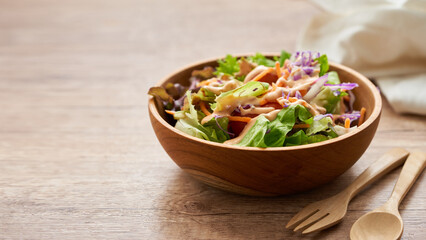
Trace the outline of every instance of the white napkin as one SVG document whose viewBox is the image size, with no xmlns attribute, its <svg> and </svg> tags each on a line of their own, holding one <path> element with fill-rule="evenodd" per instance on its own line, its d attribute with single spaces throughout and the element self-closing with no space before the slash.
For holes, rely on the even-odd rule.
<svg viewBox="0 0 426 240">
<path fill-rule="evenodd" d="M 413 113 L 426 115 L 426 0 L 356 0 L 311 0 L 325 11 L 313 17 L 308 25 L 301 35 L 297 48 L 301 50 L 314 50 L 327 54 L 330 60 L 338 62 L 351 67 L 369 77 L 376 79 L 382 92 L 388 99 L 395 111 L 402 113 Z"/>
</svg>

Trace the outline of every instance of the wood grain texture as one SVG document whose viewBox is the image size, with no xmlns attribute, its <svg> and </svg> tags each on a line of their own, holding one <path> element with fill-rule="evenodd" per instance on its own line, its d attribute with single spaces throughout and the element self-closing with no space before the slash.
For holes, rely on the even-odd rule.
<svg viewBox="0 0 426 240">
<path fill-rule="evenodd" d="M 275 196 L 291 194 L 306 191 L 330 182 L 342 174 L 354 164 L 367 149 L 376 131 L 380 118 L 382 102 L 379 92 L 373 84 L 365 77 L 353 70 L 339 64 L 329 62 L 330 69 L 337 72 L 342 81 L 358 83 L 359 87 L 354 91 L 356 98 L 354 105 L 358 110 L 362 106 L 368 109 L 364 123 L 355 130 L 338 138 L 318 143 L 294 147 L 268 148 L 254 148 L 233 146 L 206 141 L 187 135 L 176 129 L 168 121 L 168 116 L 164 116 L 164 110 L 161 103 L 157 103 L 153 97 L 149 101 L 149 112 L 152 125 L 159 141 L 164 149 L 177 165 L 197 179 L 209 185 L 231 192 L 253 196 Z M 172 83 L 180 83 L 186 86 L 191 85 L 188 81 L 192 71 L 202 69 L 206 66 L 216 66 L 217 59 L 209 61 L 203 61 L 181 69 L 162 80 L 157 84 L 163 86 Z"/>
<path fill-rule="evenodd" d="M 285 229 L 285 225 L 294 214 L 310 203 L 333 195 L 343 189 L 376 159 L 392 147 L 426 150 L 426 123 L 423 117 L 408 115 L 398 115 L 385 103 L 378 130 L 369 148 L 354 166 L 332 183 L 310 192 L 286 197 L 267 198 L 249 197 L 226 193 L 199 183 L 179 169 L 160 146 L 150 125 L 147 107 L 147 89 L 173 71 L 195 61 L 236 52 L 293 50 L 298 32 L 311 16 L 319 12 L 315 7 L 304 1 L 267 0 L 261 3 L 236 0 L 232 1 L 101 0 L 42 0 L 38 1 L 0 1 L 0 239 L 348 239 L 351 225 L 365 213 L 383 204 L 389 197 L 400 170 L 393 171 L 354 198 L 342 223 L 322 232 L 304 237 Z M 402 239 L 426 239 L 426 181 L 423 173 L 399 206 L 405 225 Z"/>
</svg>

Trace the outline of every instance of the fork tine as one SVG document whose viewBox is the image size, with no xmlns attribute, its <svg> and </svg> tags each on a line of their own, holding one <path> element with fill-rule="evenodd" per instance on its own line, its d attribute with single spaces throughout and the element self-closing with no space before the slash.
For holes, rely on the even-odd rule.
<svg viewBox="0 0 426 240">
<path fill-rule="evenodd" d="M 291 219 L 287 224 L 286 227 L 287 229 L 291 229 L 295 228 L 298 224 L 305 220 L 320 210 L 317 208 L 315 208 L 310 205 L 308 205 L 300 211 L 294 216 Z"/>
<path fill-rule="evenodd" d="M 330 213 L 319 211 L 314 214 L 298 225 L 293 231 L 295 231 L 295 232 L 308 226 L 327 216 Z"/>
<path fill-rule="evenodd" d="M 340 222 L 342 218 L 336 218 L 329 214 L 306 229 L 302 232 L 302 234 L 306 234 L 311 233 L 317 231 L 319 231 L 334 225 Z"/>
</svg>

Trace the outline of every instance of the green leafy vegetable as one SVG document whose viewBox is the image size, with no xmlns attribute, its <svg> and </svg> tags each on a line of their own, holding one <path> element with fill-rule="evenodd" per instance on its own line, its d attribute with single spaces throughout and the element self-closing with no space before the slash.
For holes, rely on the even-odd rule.
<svg viewBox="0 0 426 240">
<path fill-rule="evenodd" d="M 178 120 L 175 126 L 179 130 L 188 134 L 195 137 L 216 142 L 223 142 L 229 139 L 229 135 L 222 130 L 223 129 L 227 129 L 228 123 L 228 119 L 218 119 L 218 122 L 221 127 L 221 130 L 216 123 L 214 118 L 204 126 L 199 123 L 199 119 L 205 116 L 204 114 L 196 110 L 192 102 L 191 92 L 187 91 L 186 95 L 188 100 L 189 111 L 184 113 L 185 117 Z"/>
<path fill-rule="evenodd" d="M 328 58 L 327 60 L 327 55 L 323 54 L 325 55 L 322 55 L 318 58 L 314 60 L 318 61 L 320 64 L 320 71 L 319 76 L 323 76 L 329 69 Z"/>
<path fill-rule="evenodd" d="M 272 121 L 267 120 L 264 116 L 259 116 L 256 122 L 253 126 L 244 137 L 237 145 L 241 146 L 262 147 L 278 147 L 283 146 L 287 135 L 292 129 L 298 118 L 301 121 L 306 121 L 311 118 L 311 115 L 306 108 L 300 105 L 292 105 L 287 108 L 282 109 L 278 114 L 276 118 Z"/>
<path fill-rule="evenodd" d="M 291 55 L 291 54 L 283 50 L 282 49 L 281 54 L 279 58 L 278 57 L 274 57 L 275 62 L 276 61 L 279 61 L 281 67 L 283 66 L 286 59 L 290 59 Z"/>
<path fill-rule="evenodd" d="M 340 96 L 335 96 L 332 90 L 328 87 L 324 86 L 314 99 L 311 102 L 311 104 L 315 104 L 318 106 L 323 107 L 326 109 L 327 113 L 334 113 L 336 114 L 340 112 Z"/>
<path fill-rule="evenodd" d="M 299 130 L 299 131 L 290 136 L 286 138 L 284 145 L 287 146 L 297 146 L 302 145 L 319 142 L 327 140 L 332 138 L 337 137 L 337 133 L 335 136 L 319 134 L 311 135 L 312 136 L 307 136 L 303 130 Z"/>
<path fill-rule="evenodd" d="M 210 139 L 216 139 L 216 142 L 223 142 L 229 139 L 230 138 L 228 134 L 221 129 L 227 129 L 228 127 L 229 119 L 225 117 L 225 118 L 212 119 L 208 122 L 203 125 L 210 133 Z M 220 125 L 220 129 L 218 125 L 218 123 Z"/>
<path fill-rule="evenodd" d="M 226 92 L 220 94 L 215 100 L 217 104 L 216 105 L 216 109 L 217 107 L 220 111 L 224 105 L 225 106 L 234 102 L 242 101 L 243 99 L 252 98 L 253 98 L 260 95 L 264 93 L 268 90 L 269 86 L 269 84 L 268 83 L 260 82 L 248 82 L 248 83 L 236 89 Z"/>
<path fill-rule="evenodd" d="M 306 144 L 307 142 L 308 137 L 306 135 L 303 130 L 299 130 L 299 131 L 290 136 L 285 139 L 285 146 L 296 146 Z"/>
<path fill-rule="evenodd" d="M 330 139 L 331 139 L 331 137 L 320 134 L 318 134 L 309 136 L 308 135 L 307 144 L 319 142 L 324 141 Z"/>
<path fill-rule="evenodd" d="M 268 147 L 264 142 L 264 138 L 266 133 L 268 129 L 268 124 L 271 122 L 263 116 L 259 116 L 256 121 L 256 122 L 253 126 L 240 142 L 241 143 L 235 144 L 241 146 L 264 147 Z"/>
<path fill-rule="evenodd" d="M 326 131 L 328 128 L 329 130 L 329 124 L 332 124 L 333 120 L 329 117 L 325 117 L 321 119 L 313 122 L 310 127 L 306 130 L 306 134 L 309 135 L 307 136 L 315 134 L 319 132 Z"/>
<path fill-rule="evenodd" d="M 278 147 L 283 146 L 286 136 L 292 129 L 296 121 L 296 118 L 299 117 L 305 118 L 307 110 L 303 106 L 299 105 L 292 105 L 280 111 L 276 118 L 270 123 L 268 127 L 270 131 L 265 137 L 265 145 L 269 147 Z M 310 118 L 310 113 L 309 116 Z"/>
<path fill-rule="evenodd" d="M 197 96 L 201 99 L 199 100 L 210 102 L 214 102 L 214 101 L 216 97 L 216 95 L 212 92 L 205 88 L 199 88 L 201 89 L 197 92 Z"/>
<path fill-rule="evenodd" d="M 339 84 L 341 83 L 338 75 L 337 72 L 333 71 L 329 71 L 331 72 L 328 72 L 328 79 L 326 83 L 329 84 Z"/>
<path fill-rule="evenodd" d="M 261 53 L 257 53 L 253 56 L 248 57 L 248 60 L 252 62 L 257 64 L 258 65 L 263 65 L 269 67 L 274 67 L 275 65 L 275 61 L 267 58 L 263 55 Z"/>
<path fill-rule="evenodd" d="M 269 84 L 268 83 L 260 82 L 255 82 L 251 81 L 253 82 L 249 82 L 237 89 L 233 90 L 233 95 L 236 97 L 253 96 L 255 97 L 260 95 L 264 93 L 268 90 L 269 86 Z"/>
<path fill-rule="evenodd" d="M 234 56 L 228 54 L 223 60 L 218 60 L 218 62 L 219 66 L 216 68 L 216 72 L 213 73 L 217 75 L 223 74 L 233 76 L 234 74 L 239 72 L 240 68 L 236 57 L 232 57 Z"/>
</svg>

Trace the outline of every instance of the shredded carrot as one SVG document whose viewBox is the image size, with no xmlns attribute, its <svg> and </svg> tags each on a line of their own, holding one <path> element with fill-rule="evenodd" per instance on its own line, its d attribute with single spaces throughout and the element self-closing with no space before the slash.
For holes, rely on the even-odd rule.
<svg viewBox="0 0 426 240">
<path fill-rule="evenodd" d="M 280 63 L 277 61 L 275 63 L 275 67 L 278 78 L 282 76 L 282 72 L 280 67 Z"/>
<path fill-rule="evenodd" d="M 290 74 L 288 70 L 286 69 L 285 68 L 284 74 L 284 78 L 287 79 L 288 78 Z"/>
<path fill-rule="evenodd" d="M 262 78 L 267 74 L 272 72 L 274 70 L 273 68 L 270 68 L 266 69 L 255 77 L 252 81 L 258 81 Z"/>
<path fill-rule="evenodd" d="M 201 111 L 205 114 L 207 115 L 205 116 L 211 115 L 211 114 L 207 109 L 205 104 L 202 100 L 200 103 L 200 104 Z"/>
<path fill-rule="evenodd" d="M 305 94 L 306 96 L 307 90 L 302 89 L 304 90 L 299 90 L 299 91 L 302 96 L 302 98 Z"/>
<path fill-rule="evenodd" d="M 345 126 L 344 124 L 345 128 L 350 128 L 350 120 L 351 119 L 347 118 L 345 120 Z"/>
<path fill-rule="evenodd" d="M 277 86 L 273 81 L 272 86 L 272 92 L 276 90 Z"/>
<path fill-rule="evenodd" d="M 284 81 L 278 81 L 278 82 L 277 86 L 280 87 L 286 87 L 287 85 L 288 84 Z"/>
<path fill-rule="evenodd" d="M 293 126 L 293 129 L 308 128 L 311 126 L 308 124 L 297 124 Z"/>
<path fill-rule="evenodd" d="M 171 115 L 174 115 L 176 113 L 174 111 L 166 110 L 165 111 L 165 112 Z"/>
<path fill-rule="evenodd" d="M 259 104 L 261 105 L 261 106 L 266 104 L 269 102 L 265 99 L 267 98 L 263 98 L 263 100 L 262 98 Z"/>
<path fill-rule="evenodd" d="M 290 97 L 289 100 L 291 103 L 296 102 L 298 99 L 294 97 Z"/>
<path fill-rule="evenodd" d="M 366 109 L 365 107 L 362 107 L 360 111 L 360 117 L 358 122 L 358 126 L 360 126 L 363 122 L 365 117 Z"/>
<path fill-rule="evenodd" d="M 233 121 L 244 122 L 248 122 L 253 118 L 248 117 L 232 116 L 228 116 L 229 121 Z"/>
</svg>

